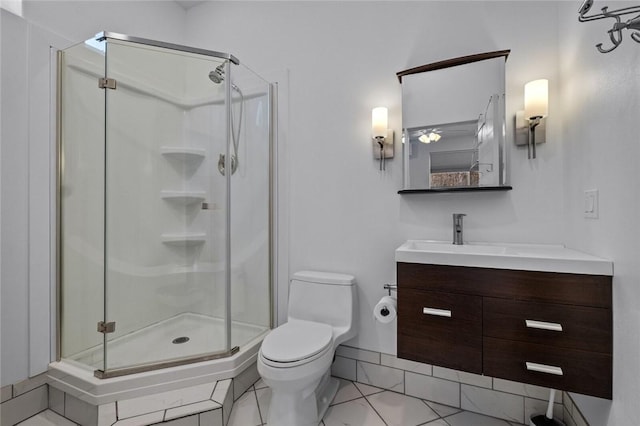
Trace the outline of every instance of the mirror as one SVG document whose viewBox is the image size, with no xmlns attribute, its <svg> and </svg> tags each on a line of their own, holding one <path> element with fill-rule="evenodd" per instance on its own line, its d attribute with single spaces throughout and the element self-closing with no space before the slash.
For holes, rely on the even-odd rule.
<svg viewBox="0 0 640 426">
<path fill-rule="evenodd" d="M 490 190 L 511 190 L 506 181 L 506 165 L 504 152 L 505 136 L 505 61 L 510 51 L 506 50 L 462 57 L 425 65 L 396 73 L 402 85 L 403 145 L 404 185 L 400 193 Z"/>
</svg>

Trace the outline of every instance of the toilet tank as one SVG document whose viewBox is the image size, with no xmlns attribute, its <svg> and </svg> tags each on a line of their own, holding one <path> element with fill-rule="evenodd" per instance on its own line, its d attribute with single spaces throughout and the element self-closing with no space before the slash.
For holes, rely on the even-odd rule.
<svg viewBox="0 0 640 426">
<path fill-rule="evenodd" d="M 355 328 L 353 323 L 357 309 L 357 301 L 355 281 L 355 277 L 351 275 L 325 272 L 309 271 L 302 271 L 294 274 L 291 279 L 289 291 L 288 318 L 298 319 L 325 323 L 337 328 L 346 327 L 345 332 L 349 332 Z"/>
</svg>

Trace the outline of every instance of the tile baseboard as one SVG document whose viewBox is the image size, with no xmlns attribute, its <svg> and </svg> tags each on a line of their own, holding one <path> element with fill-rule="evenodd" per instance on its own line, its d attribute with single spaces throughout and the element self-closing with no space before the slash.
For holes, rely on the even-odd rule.
<svg viewBox="0 0 640 426">
<path fill-rule="evenodd" d="M 220 380 L 207 385 L 201 385 L 148 395 L 141 397 L 95 405 L 80 399 L 48 383 L 46 373 L 14 384 L 2 387 L 2 401 L 0 407 L 0 423 L 4 426 L 13 426 L 48 409 L 68 420 L 84 426 L 142 426 L 160 423 L 164 425 L 185 426 L 197 426 L 204 424 L 211 426 L 224 426 L 228 424 L 235 396 L 243 393 L 259 379 L 255 362 L 235 378 Z M 133 409 L 118 411 L 119 405 L 123 407 L 134 405 Z"/>
<path fill-rule="evenodd" d="M 15 393 L 15 385 L 9 385 L 14 387 L 11 397 L 3 401 L 0 405 L 0 424 L 4 426 L 11 426 L 19 423 L 47 409 L 48 407 L 48 385 L 42 383 L 38 386 L 18 394 Z"/>
<path fill-rule="evenodd" d="M 234 379 L 226 379 L 206 385 L 201 385 L 164 392 L 126 400 L 122 400 L 96 406 L 79 399 L 74 396 L 52 387 L 49 396 L 50 409 L 65 418 L 85 426 L 143 426 L 160 423 L 164 425 L 187 426 L 198 426 L 203 423 L 212 426 L 226 426 L 233 405 Z"/>
<path fill-rule="evenodd" d="M 427 400 L 432 402 L 512 421 L 528 422 L 528 418 L 534 413 L 539 414 L 540 407 L 546 408 L 549 392 L 547 388 L 448 369 L 398 358 L 393 355 L 342 345 L 338 348 L 332 370 L 333 376 Z M 554 411 L 556 417 L 566 422 L 568 426 L 589 426 L 566 392 L 556 392 Z"/>
<path fill-rule="evenodd" d="M 589 426 L 589 424 L 576 405 L 571 396 L 568 392 L 562 392 L 563 396 L 564 404 L 564 421 L 567 426 Z"/>
</svg>

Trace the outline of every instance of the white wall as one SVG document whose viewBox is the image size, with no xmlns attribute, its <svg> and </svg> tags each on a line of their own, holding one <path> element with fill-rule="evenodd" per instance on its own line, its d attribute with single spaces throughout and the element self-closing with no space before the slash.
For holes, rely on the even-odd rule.
<svg viewBox="0 0 640 426">
<path fill-rule="evenodd" d="M 382 283 L 395 280 L 393 251 L 405 238 L 450 238 L 451 212 L 466 212 L 466 236 L 469 240 L 562 243 L 615 261 L 614 296 L 614 400 L 610 411 L 601 409 L 598 417 L 590 413 L 593 425 L 634 425 L 640 413 L 635 400 L 640 392 L 638 355 L 640 319 L 637 260 L 640 238 L 636 220 L 640 207 L 637 172 L 640 145 L 633 125 L 639 115 L 638 46 L 628 38 L 617 51 L 603 56 L 593 46 L 606 40 L 607 23 L 578 23 L 574 2 L 386 2 L 320 3 L 218 2 L 189 10 L 187 42 L 207 40 L 208 47 L 229 51 L 258 70 L 289 69 L 291 91 L 289 139 L 290 171 L 290 270 L 314 268 L 351 272 L 357 276 L 361 300 L 361 335 L 350 343 L 366 349 L 394 352 L 395 330 L 375 324 L 370 320 L 370 308 L 382 294 Z M 507 64 L 507 110 L 508 134 L 513 128 L 510 118 L 522 105 L 523 83 L 538 78 L 550 79 L 550 111 L 546 144 L 539 147 L 537 161 L 526 161 L 526 150 L 507 144 L 512 192 L 502 194 L 396 195 L 402 180 L 400 156 L 387 163 L 387 174 L 380 174 L 371 156 L 369 121 L 371 107 L 386 104 L 390 109 L 390 122 L 398 136 L 401 127 L 400 90 L 394 72 L 440 59 L 498 49 L 512 49 Z M 600 220 L 582 218 L 583 189 L 600 189 Z M 602 405 L 578 401 L 583 412 Z M 287 282 L 279 282 L 280 289 L 285 291 Z"/>
<path fill-rule="evenodd" d="M 185 12 L 177 3 L 170 1 L 157 0 L 141 1 L 120 1 L 98 0 L 85 1 L 63 0 L 23 0 L 23 17 L 30 23 L 57 34 L 61 35 L 75 43 L 81 42 L 102 31 L 107 31 L 180 44 L 182 43 L 185 25 Z"/>
<path fill-rule="evenodd" d="M 28 104 L 26 95 L 28 85 L 26 73 L 28 57 L 26 47 L 27 26 L 18 18 L 2 9 L 1 14 L 2 44 L 2 92 L 1 177 L 1 204 L 2 208 L 1 225 L 2 240 L 1 251 L 1 303 L 1 354 L 2 386 L 27 376 L 29 366 L 28 359 L 28 286 L 28 221 L 26 217 L 28 210 L 28 130 L 27 126 Z M 11 56 L 12 61 L 4 60 Z"/>
<path fill-rule="evenodd" d="M 387 172 L 381 173 L 372 155 L 370 128 L 371 108 L 382 104 L 390 108 L 390 124 L 399 139 L 401 132 L 401 88 L 394 73 L 410 67 L 467 54 L 506 49 L 513 50 L 507 61 L 507 117 L 522 107 L 523 83 L 536 78 L 549 77 L 551 88 L 551 114 L 557 111 L 557 17 L 555 4 L 543 2 L 345 2 L 211 2 L 189 9 L 186 44 L 206 43 L 204 47 L 230 52 L 259 72 L 288 69 L 290 85 L 288 143 L 289 160 L 290 270 L 315 269 L 353 273 L 357 277 L 361 309 L 359 335 L 351 344 L 367 349 L 395 352 L 395 323 L 385 327 L 372 321 L 372 308 L 384 292 L 382 284 L 395 281 L 394 249 L 408 238 L 451 239 L 451 213 L 466 212 L 466 240 L 562 243 L 562 153 L 558 138 L 558 123 L 549 119 L 549 140 L 536 162 L 526 161 L 526 151 L 509 145 L 512 191 L 503 193 L 463 194 L 397 195 L 402 183 L 401 147 L 397 141 L 395 158 L 387 163 Z M 286 292 L 286 279 L 279 280 L 280 292 Z"/>
<path fill-rule="evenodd" d="M 638 174 L 640 143 L 637 127 L 640 114 L 640 45 L 631 40 L 627 31 L 623 43 L 611 53 L 600 54 L 594 44 L 603 43 L 605 47 L 610 46 L 607 31 L 614 20 L 578 23 L 574 5 L 570 3 L 559 7 L 561 89 L 558 94 L 563 114 L 562 131 L 564 206 L 563 228 L 567 245 L 614 260 L 613 298 L 614 302 L 614 398 L 610 413 L 605 409 L 597 410 L 592 401 L 584 401 L 579 407 L 590 417 L 593 425 L 626 425 L 637 424 L 640 417 L 640 407 L 637 402 L 640 394 L 640 303 L 640 270 L 638 263 L 640 252 L 640 228 L 637 223 L 640 209 L 640 188 Z M 583 190 L 599 189 L 599 220 L 583 218 Z M 614 2 L 609 8 L 635 6 L 634 2 Z M 595 2 L 594 10 L 598 10 L 599 2 Z"/>
<path fill-rule="evenodd" d="M 70 43 L 80 42 L 98 32 L 104 30 L 181 43 L 185 26 L 185 13 L 176 3 L 163 1 L 153 2 L 129 2 L 25 1 L 23 5 L 24 19 L 2 10 L 2 181 L 1 251 L 2 286 L 1 385 L 10 384 L 44 371 L 50 358 L 49 348 L 52 335 L 49 320 L 50 293 L 52 284 L 50 226 L 53 213 L 50 209 L 51 185 L 53 149 L 50 130 L 51 105 L 50 46 L 64 48 Z"/>
</svg>

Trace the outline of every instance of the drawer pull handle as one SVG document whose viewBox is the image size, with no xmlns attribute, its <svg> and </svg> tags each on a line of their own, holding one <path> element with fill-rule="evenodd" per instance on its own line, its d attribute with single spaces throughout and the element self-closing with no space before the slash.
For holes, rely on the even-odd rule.
<svg viewBox="0 0 640 426">
<path fill-rule="evenodd" d="M 423 310 L 423 314 L 436 316 L 447 317 L 451 317 L 452 315 L 451 311 L 449 310 L 440 309 L 424 307 Z"/>
<path fill-rule="evenodd" d="M 559 367 L 552 366 L 541 364 L 534 363 L 530 362 L 526 362 L 526 366 L 527 370 L 562 376 L 564 371 Z"/>
<path fill-rule="evenodd" d="M 563 329 L 561 324 L 557 323 L 546 322 L 533 320 L 525 320 L 526 327 L 530 328 L 548 330 L 561 332 Z"/>
</svg>

